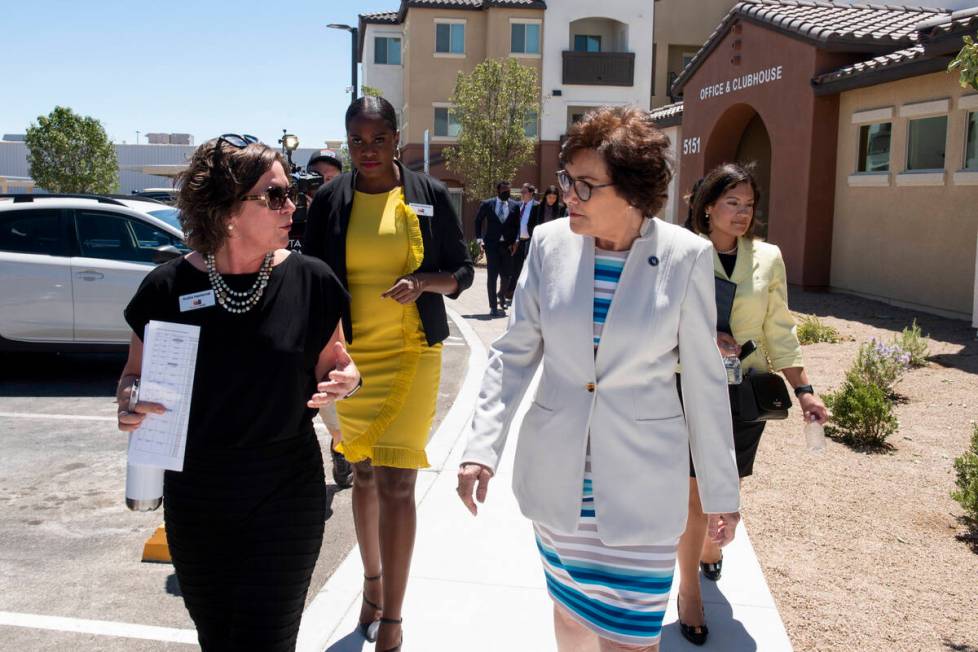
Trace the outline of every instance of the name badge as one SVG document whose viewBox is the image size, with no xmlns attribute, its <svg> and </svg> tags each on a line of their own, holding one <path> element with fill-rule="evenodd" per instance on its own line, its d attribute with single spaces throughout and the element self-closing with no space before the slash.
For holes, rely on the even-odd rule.
<svg viewBox="0 0 978 652">
<path fill-rule="evenodd" d="M 214 306 L 216 303 L 215 295 L 213 290 L 199 292 L 185 295 L 179 297 L 180 312 L 185 312 L 208 307 Z"/>
<path fill-rule="evenodd" d="M 419 216 L 423 216 L 432 217 L 434 214 L 433 205 L 411 203 L 410 206 Z"/>
</svg>

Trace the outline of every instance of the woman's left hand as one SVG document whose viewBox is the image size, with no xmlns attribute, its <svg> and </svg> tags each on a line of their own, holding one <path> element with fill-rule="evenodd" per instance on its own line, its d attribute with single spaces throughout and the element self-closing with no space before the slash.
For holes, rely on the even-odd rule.
<svg viewBox="0 0 978 652">
<path fill-rule="evenodd" d="M 390 298 L 402 304 L 407 304 L 415 302 L 424 291 L 423 284 L 419 278 L 412 274 L 398 278 L 395 282 L 394 285 L 381 295 L 385 298 Z"/>
<path fill-rule="evenodd" d="M 711 541 L 721 547 L 723 547 L 733 541 L 736 528 L 740 520 L 740 515 L 738 511 L 733 513 L 708 514 L 708 530 L 707 535 Z"/>
<path fill-rule="evenodd" d="M 346 350 L 342 342 L 335 342 L 334 347 L 335 367 L 327 376 L 328 380 L 318 383 L 317 388 L 317 393 L 313 394 L 306 405 L 311 408 L 321 408 L 344 398 L 353 391 L 360 381 L 360 375 L 358 369 Z"/>
<path fill-rule="evenodd" d="M 829 414 L 828 410 L 822 401 L 817 395 L 809 393 L 804 393 L 798 399 L 803 412 L 802 416 L 806 423 L 814 416 L 819 423 L 823 425 L 829 420 Z"/>
</svg>

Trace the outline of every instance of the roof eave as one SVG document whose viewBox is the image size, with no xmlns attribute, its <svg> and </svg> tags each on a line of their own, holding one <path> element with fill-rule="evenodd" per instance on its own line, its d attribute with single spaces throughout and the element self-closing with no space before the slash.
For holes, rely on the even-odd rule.
<svg viewBox="0 0 978 652">
<path fill-rule="evenodd" d="M 847 91 L 863 88 L 925 74 L 946 70 L 951 58 L 942 56 L 915 60 L 857 73 L 835 80 L 820 84 L 812 80 L 813 91 L 816 96 L 824 96 L 837 94 Z"/>
</svg>

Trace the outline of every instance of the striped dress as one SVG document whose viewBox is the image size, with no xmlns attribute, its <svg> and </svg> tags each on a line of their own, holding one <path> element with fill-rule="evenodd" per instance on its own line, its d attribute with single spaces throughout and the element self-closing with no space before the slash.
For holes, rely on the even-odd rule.
<svg viewBox="0 0 978 652">
<path fill-rule="evenodd" d="M 635 546 L 608 546 L 601 541 L 598 531 L 591 470 L 590 446 L 588 446 L 583 476 L 580 518 L 574 533 L 556 532 L 538 523 L 534 524 L 537 545 L 542 559 L 548 590 L 553 600 L 560 605 L 576 620 L 599 636 L 625 645 L 650 646 L 658 642 L 673 578 L 677 541 Z M 628 253 L 596 250 L 594 282 L 594 347 L 597 352 L 604 326 Z"/>
</svg>

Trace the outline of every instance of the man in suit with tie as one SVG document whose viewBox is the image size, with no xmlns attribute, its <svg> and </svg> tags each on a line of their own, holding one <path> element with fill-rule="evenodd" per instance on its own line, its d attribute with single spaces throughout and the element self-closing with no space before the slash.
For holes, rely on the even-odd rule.
<svg viewBox="0 0 978 652">
<path fill-rule="evenodd" d="M 506 298 L 513 270 L 512 250 L 518 235 L 519 215 L 519 203 L 510 198 L 511 184 L 506 181 L 501 181 L 496 184 L 497 197 L 484 200 L 477 213 L 475 225 L 476 237 L 485 252 L 487 261 L 487 279 L 488 299 L 492 317 L 505 316 Z"/>
<path fill-rule="evenodd" d="M 513 272 L 506 293 L 507 302 L 511 302 L 528 251 L 530 239 L 534 229 L 540 220 L 540 204 L 535 198 L 537 188 L 529 183 L 524 183 L 521 189 L 521 200 L 518 207 L 518 236 L 513 254 Z"/>
</svg>

